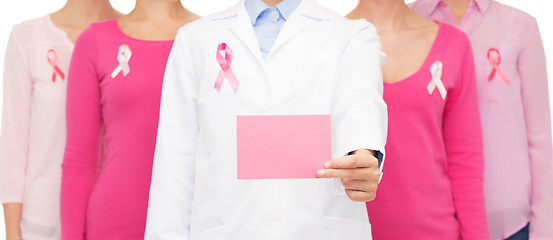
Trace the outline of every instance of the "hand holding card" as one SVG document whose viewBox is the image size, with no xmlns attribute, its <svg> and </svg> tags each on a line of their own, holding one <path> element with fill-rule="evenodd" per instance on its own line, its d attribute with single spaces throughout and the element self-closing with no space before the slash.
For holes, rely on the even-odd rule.
<svg viewBox="0 0 553 240">
<path fill-rule="evenodd" d="M 378 167 L 378 161 L 372 150 L 360 149 L 353 154 L 348 156 L 332 159 L 331 161 L 324 163 L 324 169 L 317 170 L 317 176 L 320 178 L 340 178 L 341 182 L 345 189 L 345 193 L 351 200 L 359 202 L 366 202 L 374 200 L 376 196 L 376 192 L 381 175 L 381 173 Z"/>
</svg>

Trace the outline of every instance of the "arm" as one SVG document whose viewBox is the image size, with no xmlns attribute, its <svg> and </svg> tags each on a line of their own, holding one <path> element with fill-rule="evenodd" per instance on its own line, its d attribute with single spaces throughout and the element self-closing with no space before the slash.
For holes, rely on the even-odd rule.
<svg viewBox="0 0 553 240">
<path fill-rule="evenodd" d="M 146 227 L 145 238 L 149 240 L 166 239 L 189 239 L 191 205 L 194 186 L 194 161 L 197 137 L 198 137 L 197 88 L 193 72 L 194 67 L 189 45 L 187 41 L 189 37 L 184 34 L 186 26 L 179 31 L 168 59 L 163 83 L 160 110 L 160 114 L 154 159 Z"/>
<path fill-rule="evenodd" d="M 471 47 L 467 38 L 464 52 L 461 73 L 455 86 L 448 93 L 447 102 L 445 107 L 443 128 L 448 166 L 447 174 L 450 180 L 452 195 L 456 211 L 456 215 L 460 224 L 462 239 L 478 240 L 490 239 L 485 208 L 483 185 L 483 172 L 484 168 L 482 135 L 477 96 L 473 57 Z"/>
<path fill-rule="evenodd" d="M 29 64 L 18 42 L 14 29 L 9 40 L 5 58 L 3 85 L 3 95 L 2 134 L 0 138 L 0 199 L 4 206 L 7 239 L 19 239 L 20 235 L 21 205 L 23 201 L 25 179 L 28 156 L 31 101 L 32 103 L 32 88 L 33 82 L 29 73 Z"/>
<path fill-rule="evenodd" d="M 537 23 L 532 19 L 524 49 L 518 59 L 518 71 L 520 75 L 522 87 L 522 96 L 528 139 L 528 144 L 531 174 L 532 183 L 531 208 L 532 215 L 530 221 L 530 239 L 553 239 L 553 181 L 552 160 L 553 162 L 551 127 L 547 75 L 547 70 L 544 51 Z"/>
<path fill-rule="evenodd" d="M 387 111 L 385 102 L 382 98 L 383 90 L 381 67 L 384 57 L 376 30 L 373 26 L 363 21 L 355 21 L 356 25 L 361 26 L 355 34 L 340 59 L 337 76 L 339 80 L 334 93 L 334 105 L 331 112 L 332 120 L 333 146 L 334 159 L 326 164 L 324 170 L 318 171 L 317 176 L 327 178 L 340 178 L 346 193 L 351 200 L 364 202 L 374 200 L 383 163 L 378 168 L 378 161 L 373 155 L 376 150 L 383 154 L 387 133 Z M 352 151 L 356 151 L 353 155 L 342 157 Z"/>
<path fill-rule="evenodd" d="M 4 216 L 5 223 L 6 227 L 6 240 L 19 240 L 21 239 L 20 228 L 20 224 L 22 212 L 22 204 L 20 203 L 6 203 L 8 204 L 3 204 Z"/>
<path fill-rule="evenodd" d="M 384 60 L 384 55 L 381 51 L 381 45 L 375 27 L 360 19 L 357 23 L 362 26 L 352 39 L 341 57 L 336 78 L 338 79 L 333 96 L 334 104 L 331 111 L 333 140 L 334 140 L 333 153 L 335 158 L 347 155 L 350 152 L 360 149 L 368 149 L 383 152 L 387 134 L 387 108 L 383 98 L 383 88 L 381 66 Z"/>
<path fill-rule="evenodd" d="M 70 66 L 68 78 L 67 97 L 67 139 L 64 158 L 62 163 L 61 206 L 61 216 L 62 238 L 65 240 L 85 238 L 85 223 L 88 200 L 95 181 L 99 159 L 102 119 L 100 101 L 100 92 L 99 79 L 96 72 L 96 56 L 97 52 L 95 35 L 92 29 L 88 28 L 81 34 L 76 43 Z"/>
</svg>

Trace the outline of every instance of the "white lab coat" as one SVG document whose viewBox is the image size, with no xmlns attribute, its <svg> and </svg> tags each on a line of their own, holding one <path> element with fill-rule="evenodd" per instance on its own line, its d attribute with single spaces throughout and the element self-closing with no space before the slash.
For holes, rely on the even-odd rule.
<svg viewBox="0 0 553 240">
<path fill-rule="evenodd" d="M 180 29 L 169 58 L 162 90 L 160 117 L 151 186 L 145 239 L 171 239 L 210 240 L 221 239 L 244 240 L 365 240 L 372 239 L 365 204 L 351 201 L 345 194 L 339 180 L 324 179 L 282 180 L 237 180 L 236 115 L 280 115 L 331 114 L 333 157 L 339 157 L 357 149 L 372 149 L 384 152 L 387 129 L 387 110 L 382 95 L 381 65 L 384 57 L 375 28 L 364 20 L 350 21 L 322 7 L 313 0 L 304 0 L 286 22 L 267 58 L 263 60 L 254 30 L 242 1 L 236 6 L 223 12 L 193 22 Z M 231 67 L 240 84 L 236 94 L 226 78 L 219 92 L 213 87 L 221 68 L 216 59 L 217 46 L 226 42 L 234 53 Z M 280 151 L 276 145 L 274 151 Z"/>
</svg>

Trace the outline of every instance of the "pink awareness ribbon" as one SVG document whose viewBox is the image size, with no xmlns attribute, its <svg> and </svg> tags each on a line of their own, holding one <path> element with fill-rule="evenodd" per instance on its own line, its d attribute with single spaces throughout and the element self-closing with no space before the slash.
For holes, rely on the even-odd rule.
<svg viewBox="0 0 553 240">
<path fill-rule="evenodd" d="M 53 68 L 52 81 L 53 82 L 55 83 L 56 77 L 58 74 L 63 81 L 65 79 L 65 75 L 58 65 L 58 56 L 54 49 L 49 49 L 47 53 L 47 59 L 49 63 L 52 67 Z"/>
<path fill-rule="evenodd" d="M 428 92 L 431 96 L 434 91 L 437 88 L 443 100 L 447 96 L 447 91 L 441 79 L 442 78 L 443 70 L 443 63 L 440 61 L 436 61 L 431 65 L 430 70 L 432 78 L 427 86 L 427 88 Z"/>
<path fill-rule="evenodd" d="M 510 80 L 508 77 L 502 70 L 499 66 L 501 59 L 499 51 L 495 48 L 490 48 L 487 54 L 487 57 L 489 61 L 493 68 L 493 69 L 489 76 L 488 75 L 488 80 L 493 80 L 494 76 L 497 71 L 506 82 L 510 82 Z M 495 56 L 491 54 L 495 52 Z"/>
<path fill-rule="evenodd" d="M 132 56 L 132 52 L 128 45 L 124 44 L 119 47 L 117 57 L 118 65 L 111 74 L 111 79 L 115 78 L 121 71 L 123 73 L 123 77 L 125 77 L 130 73 L 129 60 L 130 60 Z"/>
<path fill-rule="evenodd" d="M 228 47 L 226 43 L 222 43 L 218 45 L 216 56 L 216 59 L 219 64 L 221 68 L 216 80 L 214 87 L 219 93 L 221 88 L 221 87 L 226 76 L 232 88 L 235 93 L 238 91 L 239 83 L 230 66 L 233 58 L 233 54 L 232 50 Z"/>
</svg>

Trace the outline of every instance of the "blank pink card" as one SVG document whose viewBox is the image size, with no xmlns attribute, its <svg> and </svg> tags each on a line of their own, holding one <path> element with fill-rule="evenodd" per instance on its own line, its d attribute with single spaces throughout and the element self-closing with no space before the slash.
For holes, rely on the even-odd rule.
<svg viewBox="0 0 553 240">
<path fill-rule="evenodd" d="M 254 116 L 237 116 L 237 173 L 238 179 L 283 179 L 316 178 L 316 171 L 323 168 L 325 162 L 331 160 L 331 127 L 330 115 L 258 115 Z"/>
</svg>

